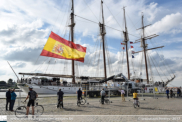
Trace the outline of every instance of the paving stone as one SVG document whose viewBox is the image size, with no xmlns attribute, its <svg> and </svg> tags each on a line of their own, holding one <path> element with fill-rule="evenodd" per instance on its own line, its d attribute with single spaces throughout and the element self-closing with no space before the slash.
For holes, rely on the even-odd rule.
<svg viewBox="0 0 182 122">
<path fill-rule="evenodd" d="M 182 115 L 182 107 L 181 103 L 182 99 L 180 98 L 174 98 L 168 99 L 164 97 L 159 97 L 158 99 L 154 99 L 151 97 L 145 97 L 144 96 L 145 100 L 140 100 L 140 107 L 138 108 L 134 108 L 133 105 L 133 101 L 130 97 L 131 101 L 121 102 L 121 97 L 114 97 L 110 99 L 113 103 L 103 105 L 98 102 L 100 98 L 96 98 L 88 99 L 89 104 L 81 105 L 79 108 L 76 104 L 77 101 L 75 97 L 68 98 L 64 98 L 63 103 L 64 101 L 64 109 L 56 108 L 57 98 L 55 97 L 50 97 L 48 98 L 42 98 L 38 100 L 39 105 L 43 105 L 44 109 L 44 111 L 43 116 L 39 116 L 36 120 L 28 120 L 31 121 L 44 121 L 40 119 L 43 117 L 44 118 L 49 117 L 52 115 L 53 118 L 60 117 L 63 119 L 66 117 L 68 118 L 71 117 L 77 121 L 79 122 L 84 121 L 82 122 L 89 121 L 99 121 L 101 122 L 105 120 L 106 121 L 117 122 L 133 119 L 132 121 L 140 121 L 137 119 L 141 116 L 132 116 L 128 117 L 122 115 L 160 115 L 164 117 L 163 115 Z M 0 99 L 0 115 L 12 115 L 7 118 L 15 117 L 16 119 L 15 112 L 6 111 L 5 108 L 5 99 Z M 14 108 L 15 111 L 18 106 L 18 101 L 17 99 Z M 54 121 L 56 122 L 60 120 L 45 120 L 48 121 Z M 9 121 L 16 122 L 16 120 L 11 120 L 9 118 Z M 64 121 L 73 121 L 71 120 L 61 120 Z M 182 116 L 180 120 L 182 121 Z"/>
</svg>

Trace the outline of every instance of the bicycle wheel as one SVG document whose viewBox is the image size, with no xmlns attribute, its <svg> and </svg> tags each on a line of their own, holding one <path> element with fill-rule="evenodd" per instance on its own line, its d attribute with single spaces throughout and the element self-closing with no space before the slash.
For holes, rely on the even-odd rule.
<svg viewBox="0 0 182 122">
<path fill-rule="evenodd" d="M 81 105 L 83 105 L 87 102 L 86 101 L 84 98 L 80 101 L 81 103 Z"/>
<path fill-rule="evenodd" d="M 99 99 L 100 104 L 101 103 L 101 99 Z"/>
<path fill-rule="evenodd" d="M 62 108 L 62 104 L 63 104 L 61 101 L 59 105 L 60 109 Z"/>
<path fill-rule="evenodd" d="M 138 107 L 140 107 L 140 102 L 138 100 Z"/>
<path fill-rule="evenodd" d="M 105 100 L 105 103 L 110 104 L 110 100 Z"/>
<path fill-rule="evenodd" d="M 37 105 L 36 107 L 35 105 L 34 111 L 34 115 L 42 115 L 44 111 L 44 107 L 41 105 Z"/>
<path fill-rule="evenodd" d="M 77 106 L 80 106 L 81 103 L 78 101 L 77 102 Z"/>
<path fill-rule="evenodd" d="M 26 115 L 26 107 L 24 106 L 20 106 L 15 110 L 15 114 L 17 118 L 24 118 Z"/>
</svg>

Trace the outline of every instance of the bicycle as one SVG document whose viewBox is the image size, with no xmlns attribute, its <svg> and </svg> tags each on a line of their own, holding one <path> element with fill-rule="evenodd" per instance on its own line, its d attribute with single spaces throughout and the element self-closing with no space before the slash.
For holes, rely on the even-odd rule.
<svg viewBox="0 0 182 122">
<path fill-rule="evenodd" d="M 26 102 L 21 101 L 24 105 L 23 106 L 19 106 L 15 111 L 15 116 L 18 118 L 22 118 L 23 116 L 23 118 L 27 116 L 26 114 L 27 106 L 26 107 Z M 38 101 L 37 103 L 38 100 L 39 99 L 35 100 L 34 113 L 34 115 L 42 115 L 44 111 L 44 107 L 42 105 L 38 105 Z M 31 111 L 30 113 L 32 113 Z"/>
<path fill-rule="evenodd" d="M 78 106 L 83 105 L 87 102 L 86 101 L 85 99 L 81 97 L 81 99 L 77 101 L 77 104 Z"/>
<path fill-rule="evenodd" d="M 63 104 L 63 100 L 61 98 L 60 101 L 58 104 L 58 105 L 60 108 L 60 110 Z"/>
<path fill-rule="evenodd" d="M 109 99 L 110 98 L 104 98 L 104 102 L 108 104 L 110 104 L 111 103 Z M 102 103 L 100 98 L 99 102 Z"/>
<path fill-rule="evenodd" d="M 135 109 L 137 106 L 140 107 L 140 101 L 139 103 L 138 98 L 136 98 L 135 100 L 134 98 L 133 105 Z"/>
</svg>

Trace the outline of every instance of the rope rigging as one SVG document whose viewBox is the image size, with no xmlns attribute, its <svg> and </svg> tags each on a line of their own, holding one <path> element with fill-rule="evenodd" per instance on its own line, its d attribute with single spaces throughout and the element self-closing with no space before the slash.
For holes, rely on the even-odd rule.
<svg viewBox="0 0 182 122">
<path fill-rule="evenodd" d="M 164 64 L 165 60 L 163 60 L 162 63 L 165 68 L 166 66 L 167 71 L 169 74 L 171 76 L 171 74 L 168 70 L 167 66 L 165 65 Z M 158 52 L 156 51 L 155 51 L 160 59 L 162 60 L 162 58 Z M 150 40 L 150 42 L 152 45 L 154 47 L 152 42 Z M 171 78 L 172 78 L 173 77 L 171 77 Z"/>
<path fill-rule="evenodd" d="M 161 78 L 161 75 L 159 73 L 156 67 L 155 64 L 149 55 L 149 59 L 151 59 L 152 62 L 158 74 L 159 75 L 162 82 L 162 78 Z M 149 54 L 150 55 L 150 54 Z"/>
<path fill-rule="evenodd" d="M 152 69 L 151 64 L 150 62 L 148 53 L 147 52 L 147 57 L 149 69 L 151 74 L 151 80 L 154 82 Z M 150 75 L 149 74 L 149 76 L 150 76 Z"/>
<path fill-rule="evenodd" d="M 174 75 L 174 73 L 170 69 L 169 65 L 165 65 L 165 60 L 164 61 L 162 61 L 163 66 L 166 67 L 167 71 L 171 77 L 172 78 L 171 73 Z M 159 57 L 162 60 L 162 58 L 158 52 L 158 51 L 155 51 Z M 153 45 L 152 41 L 149 42 L 152 44 L 153 47 L 155 46 Z M 161 52 L 162 52 L 162 49 L 161 49 Z M 153 39 L 155 41 L 155 39 Z M 172 72 L 170 73 L 170 72 Z M 149 30 L 148 30 L 149 31 Z M 165 66 L 164 65 L 165 65 Z"/>
</svg>

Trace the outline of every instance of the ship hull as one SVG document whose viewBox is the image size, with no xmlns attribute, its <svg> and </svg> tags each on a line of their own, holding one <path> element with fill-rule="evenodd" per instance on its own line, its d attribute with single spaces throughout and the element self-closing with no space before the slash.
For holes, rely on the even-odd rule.
<svg viewBox="0 0 182 122">
<path fill-rule="evenodd" d="M 29 87 L 32 86 L 34 91 L 36 91 L 38 95 L 39 94 L 57 94 L 58 90 L 60 89 L 66 94 L 76 94 L 76 91 L 81 87 L 73 87 L 69 86 L 71 87 L 65 86 L 67 87 L 61 86 L 40 86 L 33 84 L 26 84 L 22 85 L 18 85 L 18 87 L 22 89 L 24 92 L 28 93 L 29 91 Z"/>
</svg>

